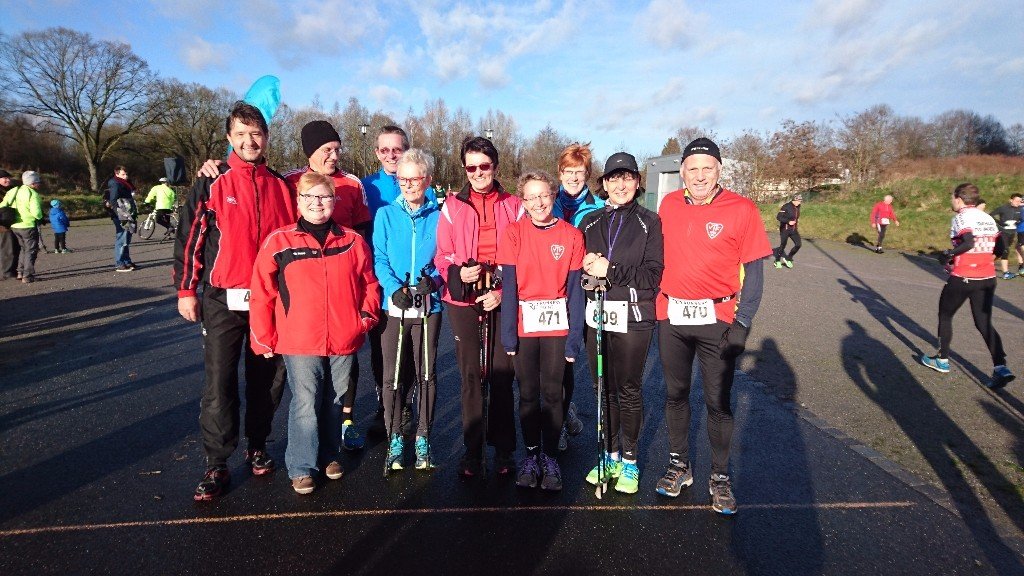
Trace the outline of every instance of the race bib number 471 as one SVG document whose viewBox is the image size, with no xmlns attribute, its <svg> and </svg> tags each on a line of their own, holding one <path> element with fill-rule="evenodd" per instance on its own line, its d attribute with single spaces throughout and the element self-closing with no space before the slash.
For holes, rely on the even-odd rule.
<svg viewBox="0 0 1024 576">
<path fill-rule="evenodd" d="M 671 325 L 702 325 L 715 324 L 717 320 L 713 303 L 711 299 L 691 300 L 685 300 L 668 297 L 668 318 Z"/>
<path fill-rule="evenodd" d="M 522 314 L 523 329 L 524 333 L 543 332 L 561 330 L 568 330 L 567 306 L 565 298 L 549 300 L 529 300 L 520 302 Z"/>
</svg>

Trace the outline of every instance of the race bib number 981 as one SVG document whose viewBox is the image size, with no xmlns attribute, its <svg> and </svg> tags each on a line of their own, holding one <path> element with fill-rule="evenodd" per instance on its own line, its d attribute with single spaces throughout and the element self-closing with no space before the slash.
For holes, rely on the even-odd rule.
<svg viewBox="0 0 1024 576">
<path fill-rule="evenodd" d="M 603 330 L 611 332 L 626 333 L 628 328 L 628 312 L 627 308 L 628 304 L 626 301 L 605 301 L 603 304 L 603 314 L 599 316 L 596 301 L 588 300 L 586 308 L 586 324 L 592 328 L 597 329 L 599 324 L 603 324 Z"/>
<path fill-rule="evenodd" d="M 671 325 L 704 325 L 715 324 L 717 320 L 712 299 L 690 300 L 685 300 L 668 297 L 668 317 Z"/>
<path fill-rule="evenodd" d="M 529 300 L 520 302 L 522 314 L 523 333 L 543 332 L 561 330 L 568 330 L 567 306 L 565 298 L 550 300 Z"/>
</svg>

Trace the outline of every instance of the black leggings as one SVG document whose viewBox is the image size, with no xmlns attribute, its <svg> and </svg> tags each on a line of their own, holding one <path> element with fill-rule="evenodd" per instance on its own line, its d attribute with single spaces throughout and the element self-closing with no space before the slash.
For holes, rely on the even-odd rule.
<svg viewBox="0 0 1024 576">
<path fill-rule="evenodd" d="M 952 318 L 965 301 L 969 300 L 975 325 L 985 342 L 991 354 L 993 365 L 1004 365 L 1006 357 L 999 334 L 994 328 L 991 321 L 991 314 L 996 284 L 996 278 L 980 280 L 969 280 L 956 276 L 950 276 L 940 295 L 939 304 L 939 322 L 938 329 L 940 345 L 939 357 L 948 359 L 952 332 Z"/>
<path fill-rule="evenodd" d="M 520 337 L 518 352 L 514 358 L 517 378 L 519 382 L 519 417 L 524 443 L 529 454 L 537 454 L 542 450 L 551 457 L 557 457 L 559 437 L 563 422 L 563 382 L 566 336 L 549 336 L 545 337 Z"/>
<path fill-rule="evenodd" d="M 797 229 L 793 228 L 792 229 L 782 226 L 780 229 L 780 245 L 774 251 L 774 255 L 776 262 L 785 255 L 788 260 L 792 260 L 796 253 L 801 249 L 802 245 L 801 237 Z M 793 246 L 788 255 L 784 254 L 787 243 L 792 238 Z"/>
<path fill-rule="evenodd" d="M 385 414 L 385 424 L 389 437 L 398 432 L 399 422 L 395 417 L 395 401 L 399 402 L 396 411 L 400 412 L 410 397 L 409 387 L 414 383 L 420 388 L 418 394 L 418 421 L 416 435 L 427 437 L 432 423 L 436 396 L 435 370 L 438 335 L 441 323 L 441 313 L 434 313 L 427 318 L 427 362 L 424 366 L 423 328 L 422 319 L 409 319 L 404 321 L 402 363 L 399 373 L 400 380 L 397 395 L 393 389 L 395 374 L 399 326 L 402 322 L 400 318 L 385 316 L 381 321 L 386 326 L 381 337 L 384 373 L 384 388 L 382 397 Z M 414 372 L 402 377 L 407 365 L 410 361 L 415 365 Z"/>
<path fill-rule="evenodd" d="M 884 239 L 888 225 L 880 224 L 878 227 L 878 231 L 876 243 L 876 247 L 880 248 Z"/>
<path fill-rule="evenodd" d="M 67 249 L 66 242 L 66 233 L 54 233 L 54 252 Z"/>
<path fill-rule="evenodd" d="M 730 404 L 736 358 L 721 359 L 720 345 L 722 338 L 730 324 L 720 321 L 712 325 L 690 326 L 672 326 L 667 319 L 659 323 L 659 345 L 666 390 L 666 417 L 668 428 L 670 454 L 677 455 L 685 460 L 689 460 L 689 446 L 688 439 L 691 417 L 691 411 L 689 398 L 692 381 L 694 357 L 698 359 L 701 370 L 704 397 L 708 414 L 707 425 L 712 457 L 712 473 L 727 475 L 731 440 L 733 432 L 733 416 Z"/>
<path fill-rule="evenodd" d="M 643 422 L 642 380 L 653 330 L 640 330 L 625 333 L 603 332 L 602 340 L 605 393 L 603 409 L 607 415 L 606 438 L 606 449 L 610 452 L 621 452 L 622 459 L 636 462 L 638 440 Z M 596 349 L 596 330 L 588 327 L 586 344 L 595 386 L 597 382 Z"/>
</svg>

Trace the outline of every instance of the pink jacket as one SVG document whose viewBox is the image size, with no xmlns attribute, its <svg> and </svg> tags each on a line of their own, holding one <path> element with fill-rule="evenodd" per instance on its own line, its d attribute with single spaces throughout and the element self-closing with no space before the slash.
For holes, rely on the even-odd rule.
<svg viewBox="0 0 1024 576">
<path fill-rule="evenodd" d="M 470 302 L 455 301 L 448 290 L 449 280 L 449 267 L 453 265 L 460 266 L 471 259 L 476 259 L 478 255 L 479 227 L 479 218 L 469 199 L 470 189 L 467 184 L 458 195 L 449 198 L 443 205 L 437 227 L 437 248 L 434 260 L 435 267 L 445 281 L 442 290 L 442 301 L 459 306 L 469 306 Z M 509 194 L 495 180 L 495 193 L 499 195 L 494 205 L 497 234 L 499 241 L 503 238 L 506 226 L 521 219 L 525 213 L 519 198 Z"/>
<path fill-rule="evenodd" d="M 886 218 L 893 222 L 897 221 L 898 219 L 891 204 L 887 204 L 883 201 L 880 201 L 875 204 L 871 213 L 871 224 L 874 226 L 879 225 L 882 218 Z"/>
</svg>

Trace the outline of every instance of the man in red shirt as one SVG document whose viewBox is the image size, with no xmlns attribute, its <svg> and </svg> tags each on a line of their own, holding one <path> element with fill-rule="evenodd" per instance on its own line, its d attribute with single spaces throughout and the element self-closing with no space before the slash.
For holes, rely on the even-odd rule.
<svg viewBox="0 0 1024 576">
<path fill-rule="evenodd" d="M 708 138 L 698 138 L 685 147 L 680 172 L 685 188 L 667 194 L 658 209 L 662 221 L 672 224 L 664 226 L 664 270 L 656 303 L 660 353 L 666 387 L 666 419 L 668 424 L 670 459 L 667 471 L 656 487 L 657 493 L 674 498 L 694 481 L 689 463 L 690 393 L 694 358 L 699 360 L 708 415 L 707 423 L 712 455 L 712 472 L 709 484 L 713 511 L 733 515 L 737 509 L 728 469 L 733 420 L 730 402 L 736 359 L 743 352 L 747 335 L 762 296 L 764 259 L 773 253 L 756 204 L 720 186 L 721 158 L 718 146 Z"/>
</svg>

